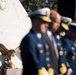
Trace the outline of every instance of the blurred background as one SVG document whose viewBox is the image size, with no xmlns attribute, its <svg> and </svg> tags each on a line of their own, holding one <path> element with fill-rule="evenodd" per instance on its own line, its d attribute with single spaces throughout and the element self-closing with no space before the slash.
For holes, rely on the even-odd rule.
<svg viewBox="0 0 76 75">
<path fill-rule="evenodd" d="M 76 5 L 75 7 L 76 3 L 76 0 L 20 0 L 22 4 L 28 13 L 37 9 L 44 7 L 50 7 L 48 8 L 53 9 L 57 11 L 63 16 L 69 17 L 73 19 L 74 22 L 76 22 L 75 19 L 76 21 Z"/>
</svg>

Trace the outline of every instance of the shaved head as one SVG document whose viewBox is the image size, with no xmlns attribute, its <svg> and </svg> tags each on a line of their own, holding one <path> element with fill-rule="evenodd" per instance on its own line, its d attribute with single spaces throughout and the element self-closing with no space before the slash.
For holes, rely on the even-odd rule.
<svg viewBox="0 0 76 75">
<path fill-rule="evenodd" d="M 60 26 L 61 18 L 60 14 L 56 11 L 55 10 L 51 10 L 51 14 L 50 17 L 52 21 L 49 26 L 49 30 L 55 32 L 57 31 Z"/>
<path fill-rule="evenodd" d="M 59 19 L 59 23 L 61 21 L 61 17 L 59 13 L 57 11 L 53 10 L 51 10 L 51 14 L 50 19 L 51 17 L 52 21 L 58 21 Z"/>
</svg>

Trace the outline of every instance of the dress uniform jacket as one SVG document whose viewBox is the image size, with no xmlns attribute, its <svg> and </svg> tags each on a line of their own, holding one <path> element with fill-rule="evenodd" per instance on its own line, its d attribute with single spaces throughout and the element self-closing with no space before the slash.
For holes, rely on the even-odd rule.
<svg viewBox="0 0 76 75">
<path fill-rule="evenodd" d="M 38 74 L 38 70 L 42 68 L 43 67 L 45 67 L 47 70 L 52 67 L 51 63 L 52 63 L 49 57 L 49 50 L 48 46 L 43 38 L 39 38 L 37 37 L 37 33 L 35 31 L 31 30 L 30 31 L 23 39 L 20 45 L 21 53 L 22 60 L 23 62 L 23 75 L 37 75 Z"/>
<path fill-rule="evenodd" d="M 76 75 L 76 51 L 74 43 L 67 35 L 61 39 L 64 49 L 66 57 L 67 60 L 70 66 L 73 71 L 73 75 Z"/>
<path fill-rule="evenodd" d="M 57 46 L 58 51 L 59 55 L 59 61 L 60 59 L 59 63 L 61 64 L 64 63 L 65 65 L 66 62 L 64 52 L 62 44 L 60 38 L 57 34 L 53 33 Z"/>
</svg>

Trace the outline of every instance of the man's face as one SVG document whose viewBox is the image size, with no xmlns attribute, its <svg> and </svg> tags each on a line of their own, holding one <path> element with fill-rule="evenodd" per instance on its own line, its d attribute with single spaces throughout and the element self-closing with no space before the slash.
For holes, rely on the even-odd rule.
<svg viewBox="0 0 76 75">
<path fill-rule="evenodd" d="M 56 32 L 60 26 L 60 19 L 55 20 L 57 21 L 52 21 L 52 23 L 50 23 L 49 28 L 52 30 L 50 31 Z"/>
<path fill-rule="evenodd" d="M 37 28 L 40 33 L 45 33 L 46 31 L 47 26 L 48 28 L 48 23 L 43 21 L 39 20 L 37 24 Z"/>
<path fill-rule="evenodd" d="M 45 33 L 48 26 L 48 23 L 47 23 L 43 21 L 41 21 L 40 24 L 39 29 L 40 27 L 40 32 L 43 33 Z"/>
</svg>

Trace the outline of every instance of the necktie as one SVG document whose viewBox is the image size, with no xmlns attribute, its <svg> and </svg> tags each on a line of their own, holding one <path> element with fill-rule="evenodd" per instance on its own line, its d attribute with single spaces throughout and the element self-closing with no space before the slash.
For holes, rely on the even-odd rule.
<svg viewBox="0 0 76 75">
<path fill-rule="evenodd" d="M 50 35 L 50 39 L 46 33 L 44 34 L 43 35 L 43 36 L 49 46 L 49 48 L 50 56 L 52 60 L 55 73 L 55 75 L 58 75 L 58 60 L 54 47 L 53 40 Z"/>
<path fill-rule="evenodd" d="M 55 53 L 58 59 L 59 57 L 57 47 L 55 40 L 53 36 L 52 34 L 51 37 L 48 38 L 51 38 L 52 47 L 54 47 Z"/>
</svg>

